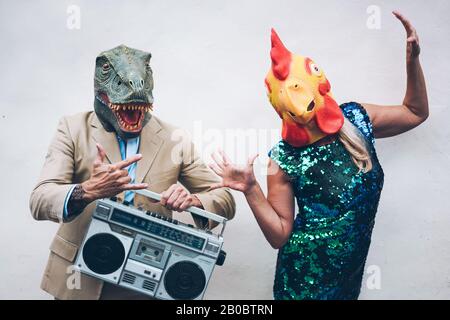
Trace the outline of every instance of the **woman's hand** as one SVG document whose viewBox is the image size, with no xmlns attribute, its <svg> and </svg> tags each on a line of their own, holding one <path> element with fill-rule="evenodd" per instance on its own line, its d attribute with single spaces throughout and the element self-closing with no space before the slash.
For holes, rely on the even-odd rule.
<svg viewBox="0 0 450 320">
<path fill-rule="evenodd" d="M 393 11 L 394 16 L 402 23 L 406 31 L 407 37 L 407 60 L 408 62 L 418 57 L 420 53 L 420 49 L 419 38 L 415 28 L 412 25 L 409 20 L 402 15 L 402 14 L 397 11 Z"/>
<path fill-rule="evenodd" d="M 218 175 L 222 178 L 222 182 L 212 185 L 211 188 L 212 190 L 217 188 L 228 187 L 235 190 L 243 192 L 245 194 L 249 192 L 253 187 L 257 185 L 256 179 L 254 175 L 253 164 L 258 155 L 255 155 L 249 158 L 245 166 L 239 166 L 235 164 L 231 163 L 228 157 L 221 151 L 211 154 L 214 162 L 208 166 Z"/>
<path fill-rule="evenodd" d="M 273 248 L 279 249 L 288 239 L 293 228 L 294 212 L 294 197 L 292 187 L 290 183 L 281 169 L 274 170 L 273 166 L 278 166 L 272 161 L 269 162 L 270 172 L 276 173 L 268 175 L 268 197 L 267 199 L 256 180 L 253 169 L 253 164 L 258 155 L 251 156 L 248 160 L 246 166 L 238 166 L 232 163 L 226 155 L 221 151 L 217 153 L 213 153 L 212 156 L 214 163 L 210 164 L 210 168 L 218 175 L 222 178 L 222 182 L 212 185 L 211 189 L 226 187 L 243 192 L 250 207 L 264 235 Z"/>
<path fill-rule="evenodd" d="M 384 106 L 366 103 L 362 104 L 368 113 L 373 127 L 374 136 L 377 138 L 389 137 L 397 135 L 412 129 L 424 122 L 427 118 L 429 114 L 428 102 L 426 86 L 424 75 L 420 64 L 419 57 L 420 51 L 419 38 L 415 29 L 409 21 L 403 15 L 398 12 L 394 11 L 393 14 L 403 25 L 406 31 L 407 37 L 407 55 L 406 59 L 407 79 L 407 89 L 403 101 L 401 105 L 392 105 Z"/>
</svg>

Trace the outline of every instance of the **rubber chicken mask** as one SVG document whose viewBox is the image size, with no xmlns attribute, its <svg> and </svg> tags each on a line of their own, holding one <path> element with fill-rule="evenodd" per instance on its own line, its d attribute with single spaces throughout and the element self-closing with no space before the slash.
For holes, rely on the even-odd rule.
<svg viewBox="0 0 450 320">
<path fill-rule="evenodd" d="M 272 105 L 282 120 L 282 139 L 294 147 L 301 147 L 315 142 L 328 135 L 334 134 L 339 131 L 344 122 L 343 113 L 332 96 L 330 84 L 321 68 L 310 59 L 290 52 L 283 44 L 273 28 L 271 34 L 271 49 L 270 53 L 272 62 L 271 68 L 265 79 L 269 99 Z"/>
</svg>

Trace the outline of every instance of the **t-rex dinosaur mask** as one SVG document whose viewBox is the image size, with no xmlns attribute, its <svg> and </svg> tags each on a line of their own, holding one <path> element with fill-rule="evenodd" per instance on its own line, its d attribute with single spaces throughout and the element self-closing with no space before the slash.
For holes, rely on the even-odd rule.
<svg viewBox="0 0 450 320">
<path fill-rule="evenodd" d="M 282 139 L 294 147 L 301 147 L 312 143 L 326 136 L 338 132 L 342 126 L 344 121 L 343 113 L 332 96 L 330 89 L 330 84 L 322 70 L 309 58 L 294 54 L 287 50 L 276 33 L 272 28 L 271 39 L 272 44 L 270 53 L 272 62 L 271 68 L 265 80 L 269 99 L 272 105 L 282 119 Z"/>
<path fill-rule="evenodd" d="M 135 137 L 139 135 L 142 129 L 149 120 L 151 116 L 149 112 L 152 108 L 153 98 L 152 94 L 153 86 L 153 82 L 152 71 L 149 64 L 152 54 L 121 45 L 110 50 L 102 52 L 96 59 L 94 83 L 95 98 L 94 109 L 100 121 L 105 129 L 110 132 L 114 131 L 123 139 L 127 139 Z"/>
</svg>

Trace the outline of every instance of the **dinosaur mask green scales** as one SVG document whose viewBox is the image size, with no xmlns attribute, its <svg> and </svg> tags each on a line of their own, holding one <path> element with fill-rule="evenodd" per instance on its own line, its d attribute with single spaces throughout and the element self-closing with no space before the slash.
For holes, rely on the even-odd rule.
<svg viewBox="0 0 450 320">
<path fill-rule="evenodd" d="M 100 121 L 105 129 L 109 132 L 115 131 L 122 139 L 128 139 L 138 136 L 145 125 L 151 118 L 150 112 L 152 109 L 153 99 L 152 92 L 154 83 L 153 82 L 152 71 L 149 64 L 150 62 L 151 54 L 146 52 L 121 45 L 110 50 L 102 52 L 96 59 L 94 83 L 95 96 L 94 109 Z"/>
</svg>

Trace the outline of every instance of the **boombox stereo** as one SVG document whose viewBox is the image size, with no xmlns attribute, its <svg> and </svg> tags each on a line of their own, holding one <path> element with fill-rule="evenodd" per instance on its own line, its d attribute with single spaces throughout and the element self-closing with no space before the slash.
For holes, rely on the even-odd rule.
<svg viewBox="0 0 450 320">
<path fill-rule="evenodd" d="M 121 203 L 114 198 L 98 200 L 91 222 L 76 259 L 75 268 L 81 272 L 99 279 L 160 299 L 172 300 L 177 299 L 202 299 L 215 265 L 222 265 L 226 255 L 222 249 L 224 228 L 227 220 L 220 216 L 195 207 L 190 207 L 187 211 L 199 216 L 215 221 L 222 225 L 220 234 L 215 234 L 208 230 L 198 229 L 192 225 L 183 223 L 133 206 L 127 203 Z M 140 190 L 135 192 L 156 200 L 160 200 L 159 194 L 146 190 Z"/>
</svg>

